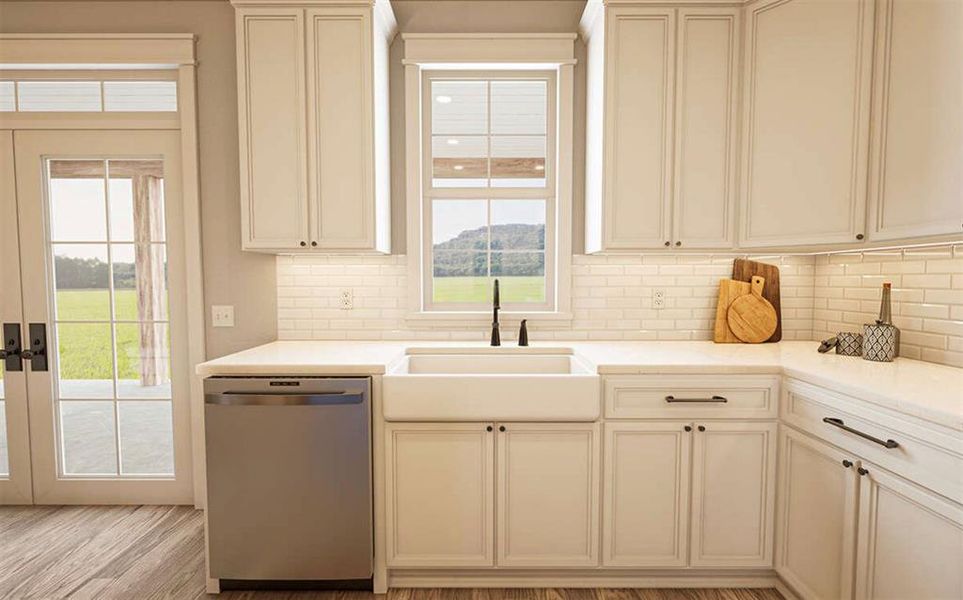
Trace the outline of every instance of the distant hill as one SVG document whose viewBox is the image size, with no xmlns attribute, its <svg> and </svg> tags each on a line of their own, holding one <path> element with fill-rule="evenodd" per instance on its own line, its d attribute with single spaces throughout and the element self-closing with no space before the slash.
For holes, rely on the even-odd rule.
<svg viewBox="0 0 963 600">
<path fill-rule="evenodd" d="M 487 276 L 487 258 L 485 254 L 488 244 L 488 227 L 483 227 L 464 231 L 451 240 L 434 245 L 435 250 L 457 250 L 466 252 L 435 252 L 434 269 L 435 277 L 460 276 Z M 517 224 L 491 225 L 492 250 L 517 249 L 544 249 L 545 225 Z M 517 253 L 504 254 L 498 253 L 492 255 L 492 271 L 494 275 L 503 274 L 507 276 L 531 276 L 544 274 L 544 253 Z"/>
</svg>

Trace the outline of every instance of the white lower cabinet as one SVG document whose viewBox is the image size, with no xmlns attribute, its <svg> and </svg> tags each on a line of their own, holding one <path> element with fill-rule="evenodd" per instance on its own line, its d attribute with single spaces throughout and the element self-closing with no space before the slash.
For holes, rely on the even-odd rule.
<svg viewBox="0 0 963 600">
<path fill-rule="evenodd" d="M 855 556 L 855 526 L 858 492 L 858 477 L 853 456 L 788 428 L 783 428 L 780 443 L 780 503 L 777 526 L 776 568 L 779 574 L 804 598 L 837 599 L 851 598 L 853 591 L 853 571 Z"/>
<path fill-rule="evenodd" d="M 635 567 L 767 567 L 772 565 L 772 550 L 777 424 L 772 422 L 709 421 L 695 422 L 658 422 L 606 423 L 605 522 L 603 530 L 603 561 L 606 566 Z"/>
<path fill-rule="evenodd" d="M 771 567 L 772 561 L 777 424 L 770 422 L 722 422 L 697 423 L 693 446 L 692 521 L 690 567 Z"/>
<path fill-rule="evenodd" d="M 482 567 L 494 565 L 494 434 L 487 423 L 434 423 L 430 424 L 388 423 L 386 427 L 387 444 L 386 479 L 387 563 L 393 567 L 436 567 L 443 566 Z"/>
<path fill-rule="evenodd" d="M 778 521 L 778 547 L 776 565 L 779 575 L 804 599 L 895 599 L 957 600 L 963 596 L 963 507 L 878 466 L 789 428 L 784 428 L 781 439 L 780 503 Z"/>
<path fill-rule="evenodd" d="M 573 424 L 496 423 L 387 423 L 386 487 L 387 561 L 388 567 L 490 567 L 494 565 L 520 567 L 567 567 L 598 565 L 599 425 L 595 423 Z M 494 547 L 497 505 L 497 558 Z"/>
<path fill-rule="evenodd" d="M 605 449 L 603 549 L 603 565 L 616 567 L 683 567 L 687 563 L 689 486 L 692 425 L 687 422 L 610 422 L 605 424 Z"/>
<path fill-rule="evenodd" d="M 508 423 L 499 425 L 497 436 L 497 565 L 502 566 L 597 566 L 598 562 L 599 426 L 595 424 L 554 424 Z"/>
<path fill-rule="evenodd" d="M 856 600 L 885 598 L 896 599 L 958 600 L 963 597 L 963 506 L 950 502 L 870 463 L 861 463 L 861 467 L 856 580 Z"/>
</svg>

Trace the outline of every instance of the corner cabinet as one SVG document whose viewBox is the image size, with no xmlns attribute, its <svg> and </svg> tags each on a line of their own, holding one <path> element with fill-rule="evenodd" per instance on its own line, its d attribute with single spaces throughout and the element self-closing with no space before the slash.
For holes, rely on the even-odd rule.
<svg viewBox="0 0 963 600">
<path fill-rule="evenodd" d="M 594 0 L 587 6 L 580 27 L 588 46 L 588 78 L 586 152 L 586 252 L 631 251 L 655 248 L 731 248 L 736 159 L 735 132 L 740 26 L 739 8 L 648 8 L 643 3 L 608 6 Z"/>
<path fill-rule="evenodd" d="M 747 7 L 743 117 L 743 155 L 741 193 L 741 246 L 748 247 L 857 243 L 865 238 L 865 208 L 872 60 L 874 0 L 766 0 Z"/>
<path fill-rule="evenodd" d="M 310 0 L 293 4 L 260 0 L 235 0 L 238 79 L 242 242 L 243 249 L 270 252 L 311 251 L 389 252 L 390 198 L 388 124 L 388 47 L 397 27 L 388 0 Z"/>
</svg>

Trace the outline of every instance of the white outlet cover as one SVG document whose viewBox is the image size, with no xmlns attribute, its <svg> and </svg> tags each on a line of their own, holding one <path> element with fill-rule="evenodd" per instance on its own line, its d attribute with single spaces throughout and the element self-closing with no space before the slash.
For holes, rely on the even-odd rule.
<svg viewBox="0 0 963 600">
<path fill-rule="evenodd" d="M 349 289 L 342 289 L 339 294 L 339 305 L 342 310 L 349 310 L 353 309 L 353 291 Z"/>
<path fill-rule="evenodd" d="M 234 305 L 212 305 L 212 327 L 235 327 Z"/>
</svg>

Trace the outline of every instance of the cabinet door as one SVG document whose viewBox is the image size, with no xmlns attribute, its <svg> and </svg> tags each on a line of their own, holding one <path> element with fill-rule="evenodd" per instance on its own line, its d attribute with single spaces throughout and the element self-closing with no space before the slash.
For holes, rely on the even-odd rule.
<svg viewBox="0 0 963 600">
<path fill-rule="evenodd" d="M 860 479 L 859 535 L 856 580 L 856 599 L 888 598 L 893 599 L 963 599 L 963 506 L 948 501 L 870 463 L 862 463 L 865 473 Z"/>
<path fill-rule="evenodd" d="M 670 236 L 671 163 L 675 42 L 675 12 L 669 9 L 614 8 L 608 12 L 608 39 L 606 49 L 607 90 L 605 112 L 605 141 L 604 244 L 606 249 L 631 249 L 664 247 Z"/>
<path fill-rule="evenodd" d="M 305 246 L 309 238 L 304 79 L 304 33 L 303 12 L 299 9 L 244 9 L 236 11 L 236 26 L 239 111 L 240 185 L 242 229 L 242 244 L 245 249 L 291 249 Z"/>
<path fill-rule="evenodd" d="M 498 427 L 498 566 L 597 566 L 598 516 L 599 426 L 595 424 L 553 424 L 507 423 Z"/>
<path fill-rule="evenodd" d="M 690 565 L 694 567 L 772 567 L 776 441 L 777 423 L 707 422 L 696 425 L 694 447 L 692 495 L 692 548 Z"/>
<path fill-rule="evenodd" d="M 874 134 L 870 186 L 871 215 L 870 238 L 878 240 L 963 232 L 963 130 L 963 4 L 958 0 L 887 0 L 881 3 L 877 26 L 879 31 L 874 96 Z"/>
<path fill-rule="evenodd" d="M 603 556 L 603 565 L 615 567 L 685 567 L 687 558 L 689 517 L 688 513 L 691 433 L 684 430 L 690 423 L 678 422 L 611 423 L 605 425 Z"/>
<path fill-rule="evenodd" d="M 738 86 L 739 9 L 723 8 L 684 8 L 679 11 L 678 67 L 675 104 L 675 137 L 673 239 L 675 247 L 725 248 L 733 246 L 731 233 L 737 159 L 735 144 L 736 93 Z"/>
<path fill-rule="evenodd" d="M 864 232 L 870 96 L 871 54 L 873 39 L 873 0 L 764 0 L 748 7 L 743 110 L 742 245 L 753 247 L 856 242 Z"/>
<path fill-rule="evenodd" d="M 374 202 L 372 74 L 370 11 L 343 8 L 308 9 L 307 45 L 309 153 L 310 161 L 309 196 L 311 200 L 312 241 L 320 248 L 369 249 L 374 247 Z"/>
<path fill-rule="evenodd" d="M 784 426 L 780 438 L 780 474 L 776 560 L 777 571 L 803 598 L 848 599 L 852 597 L 858 484 L 854 457 Z"/>
<path fill-rule="evenodd" d="M 488 431 L 489 423 L 390 424 L 386 424 L 386 487 L 387 565 L 398 567 L 493 566 L 494 433 Z"/>
</svg>

